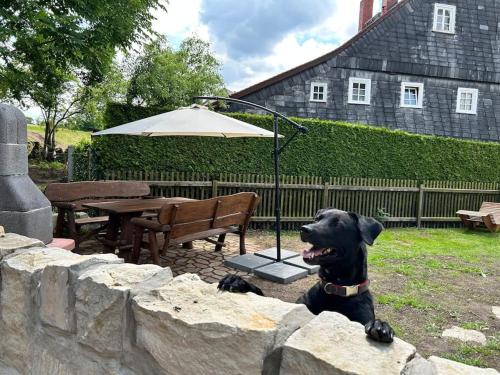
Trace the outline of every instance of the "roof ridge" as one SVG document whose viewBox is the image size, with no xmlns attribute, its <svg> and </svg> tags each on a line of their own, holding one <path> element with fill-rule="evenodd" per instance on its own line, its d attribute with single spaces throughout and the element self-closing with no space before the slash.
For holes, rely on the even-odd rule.
<svg viewBox="0 0 500 375">
<path fill-rule="evenodd" d="M 338 47 L 334 50 L 307 62 L 273 76 L 265 80 L 250 86 L 244 89 L 237 91 L 229 96 L 233 98 L 241 98 L 261 89 L 271 85 L 291 76 L 295 75 L 305 70 L 316 66 L 334 57 L 342 52 L 363 36 L 380 24 L 390 15 L 403 6 L 403 4 L 407 3 L 411 0 L 401 0 L 384 14 L 379 17 L 372 22 L 369 22 L 374 19 L 376 15 L 369 21 L 368 25 L 356 34 L 350 39 Z"/>
</svg>

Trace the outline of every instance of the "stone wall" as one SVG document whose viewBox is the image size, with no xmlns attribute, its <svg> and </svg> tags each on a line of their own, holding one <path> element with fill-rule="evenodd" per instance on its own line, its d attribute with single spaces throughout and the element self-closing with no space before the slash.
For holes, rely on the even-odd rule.
<svg viewBox="0 0 500 375">
<path fill-rule="evenodd" d="M 418 356 L 413 346 L 399 339 L 389 346 L 376 343 L 366 338 L 362 326 L 336 313 L 324 313 L 315 317 L 302 305 L 286 303 L 273 298 L 218 292 L 215 285 L 204 283 L 197 275 L 187 274 L 173 278 L 170 269 L 152 265 L 127 265 L 114 255 L 80 256 L 64 250 L 44 247 L 40 241 L 8 233 L 0 242 L 0 375 L 33 374 L 37 375 L 104 374 L 142 375 L 155 374 L 431 374 L 499 374 L 495 370 L 474 368 L 439 358 L 424 359 Z"/>
</svg>

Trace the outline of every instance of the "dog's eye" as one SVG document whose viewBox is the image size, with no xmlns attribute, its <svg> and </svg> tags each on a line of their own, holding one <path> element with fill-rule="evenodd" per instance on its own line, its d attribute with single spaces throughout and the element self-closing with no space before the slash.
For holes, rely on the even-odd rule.
<svg viewBox="0 0 500 375">
<path fill-rule="evenodd" d="M 315 221 L 320 221 L 325 217 L 322 215 L 317 216 L 314 220 Z"/>
</svg>

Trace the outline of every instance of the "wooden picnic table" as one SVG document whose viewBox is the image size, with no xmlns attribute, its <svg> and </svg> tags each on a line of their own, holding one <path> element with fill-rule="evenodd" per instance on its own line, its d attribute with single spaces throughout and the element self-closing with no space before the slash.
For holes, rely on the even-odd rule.
<svg viewBox="0 0 500 375">
<path fill-rule="evenodd" d="M 105 247 L 105 252 L 114 252 L 117 247 L 120 250 L 131 249 L 133 241 L 133 225 L 130 223 L 132 218 L 142 216 L 144 212 L 157 213 L 165 204 L 171 204 L 180 203 L 193 200 L 193 199 L 178 197 L 171 198 L 129 199 L 128 200 L 88 203 L 82 205 L 85 207 L 105 211 L 109 216 L 109 221 L 105 236 L 101 241 Z"/>
</svg>

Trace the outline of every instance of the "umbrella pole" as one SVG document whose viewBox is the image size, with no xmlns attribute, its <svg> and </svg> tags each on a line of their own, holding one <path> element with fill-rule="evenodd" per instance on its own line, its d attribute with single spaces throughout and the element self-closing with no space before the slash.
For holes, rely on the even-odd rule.
<svg viewBox="0 0 500 375">
<path fill-rule="evenodd" d="M 280 154 L 279 135 L 279 120 L 278 116 L 274 115 L 274 160 L 275 182 L 275 216 L 276 220 L 275 224 L 276 238 L 276 261 L 279 262 L 281 261 L 281 209 L 280 186 L 280 171 L 279 158 Z"/>
</svg>

